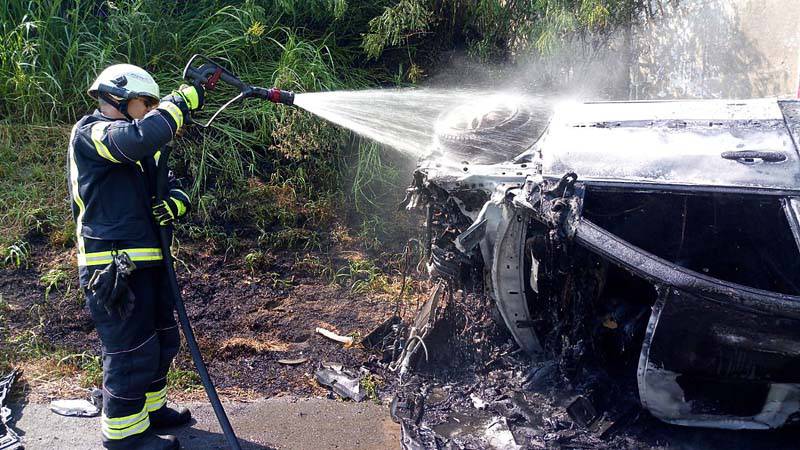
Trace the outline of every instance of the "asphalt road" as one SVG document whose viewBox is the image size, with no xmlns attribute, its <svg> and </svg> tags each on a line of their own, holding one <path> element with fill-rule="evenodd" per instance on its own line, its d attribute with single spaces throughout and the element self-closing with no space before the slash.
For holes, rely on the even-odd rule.
<svg viewBox="0 0 800 450">
<path fill-rule="evenodd" d="M 316 398 L 279 397 L 250 403 L 226 403 L 225 408 L 244 449 L 332 449 L 375 450 L 399 448 L 400 436 L 399 426 L 391 420 L 386 407 L 369 402 L 355 403 Z M 20 434 L 27 450 L 83 450 L 102 449 L 99 443 L 99 418 L 83 418 L 63 417 L 50 412 L 46 405 L 29 404 L 25 405 L 12 405 L 15 421 L 13 428 Z M 203 450 L 224 449 L 226 443 L 210 406 L 206 404 L 189 404 L 195 421 L 191 427 L 173 431 L 180 439 L 182 449 Z"/>
</svg>

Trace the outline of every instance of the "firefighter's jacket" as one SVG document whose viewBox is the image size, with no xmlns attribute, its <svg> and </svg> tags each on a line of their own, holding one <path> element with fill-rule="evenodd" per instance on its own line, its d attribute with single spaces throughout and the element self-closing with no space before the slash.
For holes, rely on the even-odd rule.
<svg viewBox="0 0 800 450">
<path fill-rule="evenodd" d="M 162 263 L 158 226 L 153 216 L 152 207 L 157 191 L 156 167 L 168 161 L 159 161 L 160 149 L 172 139 L 188 115 L 188 108 L 181 97 L 173 95 L 164 98 L 158 107 L 139 120 L 130 121 L 110 119 L 97 111 L 80 119 L 72 129 L 68 151 L 68 180 L 73 217 L 76 223 L 77 255 L 81 284 L 85 286 L 94 270 L 104 267 L 111 262 L 113 252 L 126 252 L 138 267 L 154 266 Z M 188 208 L 190 198 L 173 184 L 170 188 L 170 196 L 181 201 Z"/>
</svg>

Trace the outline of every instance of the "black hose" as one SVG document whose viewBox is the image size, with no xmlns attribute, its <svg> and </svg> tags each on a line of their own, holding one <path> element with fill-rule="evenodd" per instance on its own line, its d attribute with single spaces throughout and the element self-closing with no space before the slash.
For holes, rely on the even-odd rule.
<svg viewBox="0 0 800 450">
<path fill-rule="evenodd" d="M 159 226 L 162 255 L 169 282 L 169 288 L 173 297 L 180 324 L 194 363 L 213 409 L 230 449 L 235 450 L 241 450 L 239 442 L 221 403 L 215 387 L 208 372 L 193 332 L 179 288 L 170 250 L 171 240 L 168 227 Z M 162 152 L 157 172 L 158 200 L 162 200 L 167 198 L 169 194 L 169 188 L 167 162 L 172 148 L 167 147 Z"/>
</svg>

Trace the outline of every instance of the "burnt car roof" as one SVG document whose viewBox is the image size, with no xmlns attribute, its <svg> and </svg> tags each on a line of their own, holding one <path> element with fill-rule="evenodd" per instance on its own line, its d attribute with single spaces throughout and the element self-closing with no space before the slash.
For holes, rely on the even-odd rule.
<svg viewBox="0 0 800 450">
<path fill-rule="evenodd" d="M 541 155 L 543 177 L 557 179 L 571 171 L 589 185 L 631 187 L 662 190 L 731 191 L 791 195 L 800 193 L 800 160 L 796 143 L 798 102 L 773 99 L 751 100 L 713 100 L 565 103 L 558 106 L 547 130 L 528 154 Z"/>
</svg>

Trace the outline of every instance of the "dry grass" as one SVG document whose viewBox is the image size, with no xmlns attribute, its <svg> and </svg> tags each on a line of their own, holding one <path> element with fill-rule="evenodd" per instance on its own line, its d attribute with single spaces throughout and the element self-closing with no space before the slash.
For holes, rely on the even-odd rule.
<svg viewBox="0 0 800 450">
<path fill-rule="evenodd" d="M 254 338 L 240 337 L 235 337 L 225 340 L 219 347 L 218 352 L 223 355 L 233 355 L 245 353 L 249 353 L 254 354 L 272 352 L 284 352 L 289 351 L 291 345 L 283 342 L 269 341 L 262 341 Z"/>
</svg>

